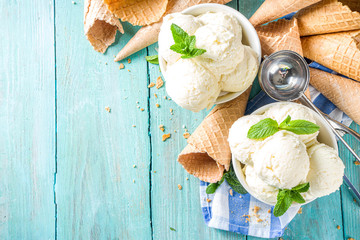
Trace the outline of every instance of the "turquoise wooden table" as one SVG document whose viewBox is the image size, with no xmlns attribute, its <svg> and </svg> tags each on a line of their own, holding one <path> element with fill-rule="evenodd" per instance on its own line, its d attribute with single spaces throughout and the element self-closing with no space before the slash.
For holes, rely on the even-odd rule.
<svg viewBox="0 0 360 240">
<path fill-rule="evenodd" d="M 104 55 L 95 52 L 85 38 L 83 31 L 83 1 L 24 0 L 0 1 L 0 70 L 0 239 L 250 239 L 254 238 L 208 228 L 203 221 L 199 201 L 199 180 L 187 174 L 176 161 L 177 155 L 186 144 L 183 125 L 192 133 L 208 112 L 192 113 L 182 109 L 172 101 L 165 99 L 165 88 L 147 88 L 148 84 L 155 81 L 160 74 L 158 66 L 149 64 L 145 61 L 144 56 L 156 54 L 156 44 L 133 55 L 130 63 L 123 61 L 125 69 L 119 71 L 119 63 L 113 63 L 113 57 L 138 29 L 124 23 L 126 34 L 118 34 L 116 42 Z M 296 216 L 285 232 L 284 239 L 360 239 L 360 209 L 344 186 L 339 192 L 317 200 L 303 208 L 303 213 Z M 346 173 L 356 186 L 360 187 L 360 166 L 355 166 L 349 152 L 340 144 L 340 154 L 347 164 Z M 234 0 L 229 5 L 239 10 L 248 17 L 260 6 L 263 0 Z M 164 142 L 161 138 L 163 133 L 159 128 L 160 123 L 165 126 L 165 133 L 171 133 L 171 138 Z M 351 146 L 360 152 L 360 144 L 346 135 Z M 352 124 L 352 128 L 359 132 L 359 125 Z M 254 86 L 252 97 L 260 88 Z M 104 109 L 111 107 L 110 113 Z"/>
</svg>

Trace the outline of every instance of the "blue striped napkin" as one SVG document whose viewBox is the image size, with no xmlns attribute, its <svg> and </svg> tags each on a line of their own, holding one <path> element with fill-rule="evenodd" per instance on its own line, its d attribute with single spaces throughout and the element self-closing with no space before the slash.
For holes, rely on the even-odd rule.
<svg viewBox="0 0 360 240">
<path fill-rule="evenodd" d="M 271 213 L 273 208 L 271 206 L 261 202 L 256 199 L 249 194 L 239 194 L 234 191 L 230 191 L 231 187 L 225 181 L 216 191 L 214 194 L 206 194 L 207 183 L 200 181 L 200 199 L 203 216 L 206 224 L 210 227 L 252 236 L 267 238 L 273 238 L 282 236 L 286 227 L 295 216 L 300 207 L 291 207 L 282 217 L 276 217 Z M 310 87 L 310 91 L 311 97 L 315 105 L 325 113 L 329 115 L 334 119 L 348 126 L 353 122 L 346 114 L 341 111 L 314 88 Z M 245 114 L 248 115 L 258 108 L 275 101 L 269 97 L 262 91 L 249 102 Z M 332 71 L 316 63 L 311 63 L 310 67 L 318 68 L 325 71 L 332 72 Z M 259 217 L 254 217 L 254 206 L 261 207 L 257 213 Z M 251 215 L 249 219 L 246 215 Z"/>
</svg>

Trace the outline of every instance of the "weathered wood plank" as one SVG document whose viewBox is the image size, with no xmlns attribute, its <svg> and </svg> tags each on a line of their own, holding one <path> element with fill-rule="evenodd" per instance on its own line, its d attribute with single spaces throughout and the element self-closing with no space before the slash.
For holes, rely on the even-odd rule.
<svg viewBox="0 0 360 240">
<path fill-rule="evenodd" d="M 0 6 L 1 35 L 0 42 L 0 127 L 0 239 L 49 239 L 54 238 L 55 232 L 55 211 L 53 185 L 55 154 L 55 87 L 54 76 L 55 72 L 54 55 L 54 22 L 52 1 L 27 0 L 19 1 L 1 1 Z"/>
<path fill-rule="evenodd" d="M 125 29 L 127 34 L 121 37 L 117 45 L 109 49 L 105 55 L 95 52 L 87 41 L 83 33 L 83 4 L 79 2 L 75 5 L 68 1 L 56 1 L 57 100 L 58 122 L 58 151 L 56 193 L 57 207 L 57 233 L 58 239 L 151 239 L 149 189 L 149 167 L 150 149 L 148 133 L 148 121 L 147 104 L 148 90 L 146 82 L 147 76 L 147 66 L 144 58 L 146 49 L 133 56 L 130 64 L 124 61 L 125 69 L 119 71 L 119 64 L 113 62 L 113 57 L 135 32 L 135 28 L 126 24 Z M 105 109 L 106 105 L 112 109 L 109 114 Z M 141 112 L 137 105 L 146 110 Z"/>
<path fill-rule="evenodd" d="M 355 239 L 360 239 L 360 230 L 359 226 L 360 220 L 360 209 L 359 204 L 355 203 L 351 194 L 346 188 L 347 187 L 343 184 L 341 193 L 342 199 L 343 222 L 344 220 L 343 228 L 345 240 L 351 237 Z M 340 157 L 344 160 L 346 168 L 345 171 L 346 174 L 357 189 L 360 191 L 360 166 L 354 165 L 354 158 L 352 155 L 343 144 L 339 144 L 339 149 Z M 345 139 L 354 150 L 360 155 L 360 143 L 354 138 L 349 135 L 345 135 Z M 360 133 L 360 127 L 355 123 L 351 124 L 351 128 Z"/>
</svg>

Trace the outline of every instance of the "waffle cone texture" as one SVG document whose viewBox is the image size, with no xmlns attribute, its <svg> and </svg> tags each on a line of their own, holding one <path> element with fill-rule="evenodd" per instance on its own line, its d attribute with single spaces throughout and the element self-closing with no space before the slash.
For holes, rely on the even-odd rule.
<svg viewBox="0 0 360 240">
<path fill-rule="evenodd" d="M 302 45 L 304 56 L 325 66 L 333 70 L 357 81 L 360 81 L 360 46 L 359 42 L 360 38 L 360 30 L 356 30 L 358 31 L 353 31 L 329 34 L 320 35 L 305 37 L 301 38 Z"/>
<path fill-rule="evenodd" d="M 337 106 L 341 110 L 344 112 L 353 120 L 358 124 L 360 124 L 360 109 L 359 105 L 360 101 L 360 83 L 340 76 L 329 73 L 316 69 L 310 68 L 310 84 L 323 94 L 327 98 Z"/>
<path fill-rule="evenodd" d="M 119 20 L 109 11 L 101 0 L 85 0 L 84 7 L 84 31 L 87 38 L 95 50 L 99 52 L 104 53 L 106 50 L 115 40 L 117 29 L 122 33 L 124 33 L 122 26 Z"/>
<path fill-rule="evenodd" d="M 300 35 L 303 36 L 314 35 L 354 30 L 360 29 L 360 0 L 324 0 L 320 2 L 303 9 L 296 13 L 295 16 L 298 20 Z"/>
<path fill-rule="evenodd" d="M 224 169 L 228 170 L 231 162 L 231 153 L 228 141 L 229 130 L 233 123 L 244 114 L 251 88 L 232 101 L 218 105 L 211 111 L 194 132 L 188 140 L 188 144 L 178 157 L 178 161 L 184 168 L 187 172 L 199 178 L 200 180 L 212 183 L 219 181 L 223 174 Z"/>
</svg>

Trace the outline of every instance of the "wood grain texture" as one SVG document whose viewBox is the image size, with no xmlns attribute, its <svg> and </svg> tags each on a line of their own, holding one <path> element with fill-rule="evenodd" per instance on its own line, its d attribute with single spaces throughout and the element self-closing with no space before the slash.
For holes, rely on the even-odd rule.
<svg viewBox="0 0 360 240">
<path fill-rule="evenodd" d="M 83 9 L 82 3 L 78 2 L 74 5 L 69 1 L 56 1 L 56 52 L 57 74 L 57 123 L 58 139 L 57 162 L 56 198 L 57 206 L 57 239 L 151 239 L 149 189 L 149 169 L 150 149 L 148 131 L 148 120 L 147 105 L 148 89 L 146 84 L 147 74 L 147 67 L 144 59 L 145 49 L 132 58 L 131 64 L 124 62 L 125 69 L 119 70 L 119 63 L 113 63 L 113 57 L 136 30 L 125 25 L 126 34 L 118 39 L 117 45 L 113 47 L 104 55 L 95 52 L 87 41 L 83 33 L 82 13 Z M 106 105 L 112 109 L 110 113 L 105 110 Z M 137 105 L 145 109 L 141 112 Z"/>
<path fill-rule="evenodd" d="M 0 157 L 0 239 L 52 239 L 55 235 L 55 211 L 53 185 L 55 152 L 55 116 L 54 47 L 53 8 L 52 1 L 26 0 L 22 1 L 0 1 L 0 19 L 1 23 L 0 52 Z"/>
</svg>

